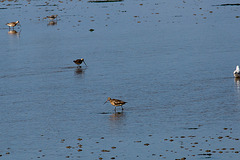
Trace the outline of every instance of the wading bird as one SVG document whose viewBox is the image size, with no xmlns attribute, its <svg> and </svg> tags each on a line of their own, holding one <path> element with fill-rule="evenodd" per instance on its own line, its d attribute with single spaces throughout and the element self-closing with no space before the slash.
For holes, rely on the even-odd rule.
<svg viewBox="0 0 240 160">
<path fill-rule="evenodd" d="M 238 65 L 237 64 L 236 69 L 233 73 L 233 74 L 235 78 L 239 78 L 240 76 L 240 70 Z"/>
<path fill-rule="evenodd" d="M 116 107 L 119 106 L 121 106 L 122 110 L 124 110 L 122 106 L 123 105 L 126 103 L 128 103 L 121 100 L 115 99 L 111 99 L 109 96 L 107 100 L 104 104 L 108 102 L 109 101 L 114 107 L 115 105 L 115 110 L 116 112 Z"/>
<path fill-rule="evenodd" d="M 9 31 L 11 26 L 12 28 L 13 26 L 13 30 L 16 25 L 20 25 L 20 23 L 21 22 L 17 21 L 15 22 L 6 23 L 7 26 L 9 26 Z"/>
<path fill-rule="evenodd" d="M 58 15 L 50 15 L 52 16 L 47 16 L 48 19 L 53 20 L 56 18 L 57 18 Z"/>
<path fill-rule="evenodd" d="M 84 60 L 83 58 L 79 59 L 72 61 L 79 66 L 80 66 L 81 63 L 82 65 L 82 61 L 87 67 L 87 65 Z"/>
</svg>

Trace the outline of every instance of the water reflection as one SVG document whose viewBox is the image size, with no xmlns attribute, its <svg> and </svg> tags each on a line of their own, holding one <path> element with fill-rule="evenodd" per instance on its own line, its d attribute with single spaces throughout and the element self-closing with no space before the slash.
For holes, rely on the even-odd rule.
<svg viewBox="0 0 240 160">
<path fill-rule="evenodd" d="M 240 94 L 240 78 L 235 78 L 234 80 L 235 84 L 238 94 Z"/>
<path fill-rule="evenodd" d="M 122 119 L 125 115 L 123 111 L 119 112 L 115 112 L 111 115 L 110 116 L 110 120 L 113 121 L 117 121 Z"/>
<path fill-rule="evenodd" d="M 18 33 L 16 30 L 9 30 L 8 33 L 9 35 L 13 35 L 19 37 L 20 37 L 21 29 Z"/>
<path fill-rule="evenodd" d="M 78 75 L 83 75 L 85 71 L 85 69 L 80 67 L 77 67 L 75 70 L 75 74 Z"/>
<path fill-rule="evenodd" d="M 52 26 L 57 25 L 57 21 L 51 21 L 46 25 L 48 26 Z"/>
<path fill-rule="evenodd" d="M 235 88 L 236 92 L 238 97 L 240 98 L 240 78 L 234 78 Z"/>
</svg>

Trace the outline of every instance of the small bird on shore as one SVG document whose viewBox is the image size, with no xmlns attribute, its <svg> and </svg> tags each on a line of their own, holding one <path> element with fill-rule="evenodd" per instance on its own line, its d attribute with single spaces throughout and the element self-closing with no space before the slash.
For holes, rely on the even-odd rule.
<svg viewBox="0 0 240 160">
<path fill-rule="evenodd" d="M 48 19 L 52 20 L 56 19 L 58 15 L 50 15 L 52 16 L 47 16 Z"/>
<path fill-rule="evenodd" d="M 240 70 L 238 65 L 237 64 L 236 69 L 233 73 L 233 74 L 235 78 L 239 78 L 240 76 Z"/>
<path fill-rule="evenodd" d="M 20 25 L 20 23 L 21 22 L 18 21 L 14 22 L 6 23 L 7 26 L 9 26 L 9 31 L 10 29 L 11 26 L 14 30 L 14 28 L 16 25 Z"/>
<path fill-rule="evenodd" d="M 72 61 L 79 66 L 80 66 L 81 63 L 82 65 L 82 61 L 87 67 L 87 65 L 84 60 L 83 58 L 79 59 Z"/>
<path fill-rule="evenodd" d="M 122 110 L 124 110 L 122 106 L 123 105 L 126 103 L 128 103 L 121 100 L 115 99 L 111 99 L 109 96 L 107 100 L 104 104 L 108 102 L 109 101 L 114 107 L 115 105 L 115 110 L 116 112 L 116 107 L 119 106 L 121 106 Z"/>
</svg>

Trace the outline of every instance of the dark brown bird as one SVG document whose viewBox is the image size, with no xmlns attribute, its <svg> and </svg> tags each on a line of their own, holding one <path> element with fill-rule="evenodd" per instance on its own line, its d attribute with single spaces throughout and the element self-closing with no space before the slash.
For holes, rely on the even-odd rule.
<svg viewBox="0 0 240 160">
<path fill-rule="evenodd" d="M 53 19 L 57 18 L 58 15 L 50 15 L 52 16 L 48 16 L 46 17 L 50 19 L 51 20 L 55 20 Z"/>
<path fill-rule="evenodd" d="M 13 30 L 16 25 L 20 25 L 20 23 L 21 22 L 17 21 L 15 22 L 6 23 L 7 26 L 9 26 L 9 31 L 11 26 L 12 28 L 13 26 Z"/>
<path fill-rule="evenodd" d="M 87 65 L 84 60 L 83 58 L 79 59 L 72 61 L 79 66 L 80 66 L 81 63 L 82 65 L 82 61 L 87 67 Z"/>
<path fill-rule="evenodd" d="M 126 103 L 128 103 L 121 100 L 115 99 L 111 99 L 109 96 L 107 100 L 104 104 L 109 101 L 114 107 L 115 105 L 115 110 L 116 112 L 116 107 L 119 106 L 121 106 L 122 110 L 124 110 L 122 106 L 123 105 Z"/>
</svg>

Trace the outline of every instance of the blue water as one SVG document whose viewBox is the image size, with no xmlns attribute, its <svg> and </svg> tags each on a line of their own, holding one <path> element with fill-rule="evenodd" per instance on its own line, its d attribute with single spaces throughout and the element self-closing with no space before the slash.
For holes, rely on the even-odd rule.
<svg viewBox="0 0 240 160">
<path fill-rule="evenodd" d="M 84 1 L 68 1 L 61 3 L 57 1 L 51 1 L 47 6 L 43 1 L 20 2 L 1 2 L 0 16 L 0 51 L 0 82 L 1 86 L 0 99 L 0 159 L 8 160 L 17 159 L 111 159 L 179 159 L 185 157 L 189 159 L 238 159 L 240 150 L 239 141 L 240 81 L 234 78 L 232 73 L 239 62 L 239 17 L 239 6 L 214 6 L 224 3 L 219 1 L 151 1 L 127 1 L 111 3 L 88 3 Z M 108 97 L 116 98 L 127 102 L 122 113 L 119 107 L 116 113 L 110 103 L 104 104 Z M 10 34 L 5 23 L 20 20 L 21 26 L 15 27 L 17 34 Z M 43 17 L 58 13 L 58 19 L 55 25 L 48 25 L 50 21 Z M 88 66 L 77 67 L 72 61 L 79 58 L 84 58 Z"/>
</svg>

